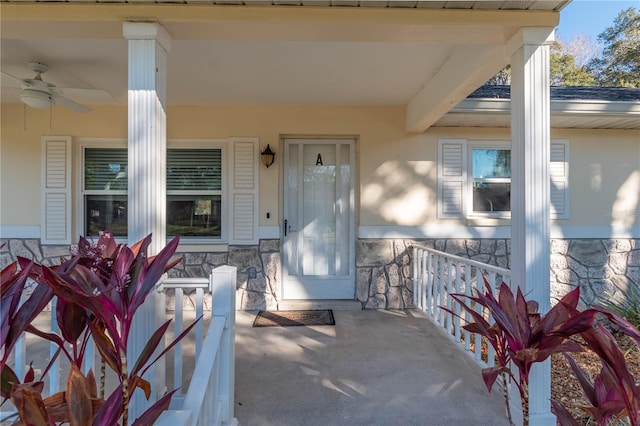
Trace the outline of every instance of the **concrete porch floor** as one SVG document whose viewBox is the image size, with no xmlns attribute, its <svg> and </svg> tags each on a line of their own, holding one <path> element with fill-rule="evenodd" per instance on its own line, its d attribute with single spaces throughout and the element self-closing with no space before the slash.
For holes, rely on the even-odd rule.
<svg viewBox="0 0 640 426">
<path fill-rule="evenodd" d="M 504 404 L 497 388 L 489 395 L 482 381 L 479 367 L 438 329 L 418 311 L 334 311 L 336 326 L 252 328 L 256 312 L 237 312 L 236 353 L 235 415 L 241 426 L 296 425 L 424 425 L 428 426 L 507 425 Z"/>
</svg>

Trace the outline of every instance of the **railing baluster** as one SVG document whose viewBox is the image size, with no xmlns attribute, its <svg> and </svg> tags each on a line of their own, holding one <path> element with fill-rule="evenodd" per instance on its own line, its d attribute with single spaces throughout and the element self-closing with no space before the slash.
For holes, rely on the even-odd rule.
<svg viewBox="0 0 640 426">
<path fill-rule="evenodd" d="M 465 293 L 468 297 L 472 295 L 472 278 L 471 271 L 472 267 L 468 265 L 465 268 Z M 471 343 L 471 333 L 465 330 L 465 350 L 470 351 Z M 470 323 L 471 319 L 470 313 L 465 310 L 465 324 Z"/>
<path fill-rule="evenodd" d="M 174 305 L 175 315 L 174 313 L 175 330 L 174 335 L 177 336 L 183 331 L 183 297 L 184 293 L 182 288 L 175 288 L 174 293 Z M 174 368 L 173 381 L 174 379 L 173 387 L 176 388 L 180 387 L 182 390 L 182 362 L 183 354 L 182 341 L 179 341 L 176 345 L 174 351 Z M 179 393 L 184 394 L 184 392 L 180 389 Z"/>
<path fill-rule="evenodd" d="M 49 370 L 49 393 L 52 394 L 60 390 L 60 371 L 59 373 L 60 361 L 59 355 Z M 59 329 L 56 316 L 57 297 L 54 296 L 50 304 L 51 308 L 50 315 L 50 329 L 52 333 L 59 334 Z M 54 343 L 50 341 L 49 346 L 49 360 L 53 359 L 59 347 Z"/>
<path fill-rule="evenodd" d="M 453 324 L 452 320 L 453 316 L 450 312 L 453 308 L 451 295 L 452 291 L 451 290 L 453 286 L 453 269 L 454 261 L 450 259 L 447 264 L 447 281 L 445 291 L 446 305 L 448 309 L 445 315 L 446 324 L 445 325 L 447 334 L 450 334 L 454 333 Z"/>
<path fill-rule="evenodd" d="M 198 359 L 201 351 L 202 345 L 202 341 L 204 337 L 203 332 L 203 324 L 204 318 L 197 322 L 195 327 L 196 341 L 196 359 Z M 203 288 L 196 288 L 196 318 L 197 318 L 203 315 Z"/>
<path fill-rule="evenodd" d="M 447 260 L 445 257 L 439 256 L 440 262 L 440 280 L 438 288 L 438 299 L 437 299 L 439 306 L 444 306 L 444 283 L 447 266 Z M 440 327 L 444 328 L 444 316 L 440 309 L 436 309 L 437 314 L 440 321 Z"/>
<path fill-rule="evenodd" d="M 457 342 L 460 342 L 461 338 L 461 320 L 460 322 L 461 307 L 459 303 L 455 302 L 455 319 L 454 317 L 455 325 L 455 337 Z M 455 293 L 458 294 L 460 293 L 461 279 L 461 264 L 459 261 L 456 265 Z"/>
<path fill-rule="evenodd" d="M 430 270 L 429 275 L 428 304 L 428 314 L 431 319 L 435 321 L 436 319 L 434 312 L 435 298 L 437 298 L 438 278 L 438 260 L 437 256 L 432 253 L 429 253 L 430 261 Z"/>
<path fill-rule="evenodd" d="M 481 351 L 482 345 L 482 339 L 481 335 L 476 333 L 474 336 L 475 338 L 475 356 L 476 360 L 481 361 L 482 359 L 482 355 Z M 476 266 L 473 267 L 475 277 L 476 287 L 475 287 L 477 292 L 482 292 L 482 277 L 480 271 L 480 269 Z M 476 312 L 482 315 L 484 314 L 482 306 L 478 305 L 476 307 Z"/>
<path fill-rule="evenodd" d="M 417 308 L 421 308 L 417 301 L 421 299 L 420 298 L 419 289 L 421 288 L 420 284 L 422 281 L 422 277 L 419 276 L 418 273 L 422 266 L 420 260 L 422 257 L 422 252 L 415 246 L 412 251 L 413 251 L 413 305 Z M 418 253 L 420 253 L 420 257 L 418 257 Z"/>
<path fill-rule="evenodd" d="M 496 273 L 492 271 L 487 273 L 488 277 L 487 280 L 488 280 L 491 291 L 494 296 L 496 295 Z M 495 364 L 495 352 L 493 346 L 488 345 L 488 355 L 487 362 L 490 367 L 493 367 Z M 489 312 L 488 319 L 490 325 L 493 321 L 492 315 Z"/>
<path fill-rule="evenodd" d="M 422 270 L 421 277 L 422 281 L 420 284 L 421 290 L 421 298 L 422 310 L 425 311 L 428 309 L 428 304 L 430 299 L 429 295 L 431 291 L 430 286 L 430 274 L 429 263 L 432 256 L 427 252 L 421 251 L 421 260 Z"/>
</svg>

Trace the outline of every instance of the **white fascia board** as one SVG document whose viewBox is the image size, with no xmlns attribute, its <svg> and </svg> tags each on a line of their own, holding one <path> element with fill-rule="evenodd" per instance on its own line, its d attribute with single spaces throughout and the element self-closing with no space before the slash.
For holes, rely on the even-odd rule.
<svg viewBox="0 0 640 426">
<path fill-rule="evenodd" d="M 611 101 L 563 100 L 551 100 L 550 108 L 552 114 L 587 114 L 608 115 L 629 117 L 629 115 L 635 115 L 640 116 L 640 102 Z M 467 99 L 463 101 L 451 110 L 451 113 L 501 113 L 510 114 L 510 99 L 502 99 L 477 98 L 479 99 Z"/>
</svg>

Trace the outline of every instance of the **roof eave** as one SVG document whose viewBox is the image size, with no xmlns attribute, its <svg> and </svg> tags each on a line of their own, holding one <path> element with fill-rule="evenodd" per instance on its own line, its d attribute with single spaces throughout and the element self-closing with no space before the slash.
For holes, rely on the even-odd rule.
<svg viewBox="0 0 640 426">
<path fill-rule="evenodd" d="M 622 101 L 577 100 L 555 100 L 551 99 L 550 108 L 552 114 L 582 114 L 615 115 L 640 115 L 640 102 Z M 510 112 L 510 99 L 500 99 L 480 98 L 478 99 L 466 99 L 451 110 L 452 113 L 460 112 L 471 113 L 493 113 Z"/>
</svg>

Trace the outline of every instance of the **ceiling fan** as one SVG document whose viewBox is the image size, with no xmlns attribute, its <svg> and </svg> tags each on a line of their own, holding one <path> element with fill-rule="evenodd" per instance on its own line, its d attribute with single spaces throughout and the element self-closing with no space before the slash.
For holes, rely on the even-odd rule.
<svg viewBox="0 0 640 426">
<path fill-rule="evenodd" d="M 59 88 L 52 84 L 42 79 L 42 74 L 48 70 L 48 65 L 36 61 L 28 63 L 30 67 L 35 74 L 36 77 L 23 79 L 14 76 L 3 71 L 2 74 L 15 80 L 21 84 L 21 90 L 20 97 L 21 101 L 32 108 L 41 109 L 49 108 L 56 104 L 60 104 L 79 112 L 89 112 L 90 108 L 69 99 L 63 95 L 86 98 L 105 100 L 113 100 L 112 96 L 107 90 L 91 89 L 67 88 Z"/>
</svg>

